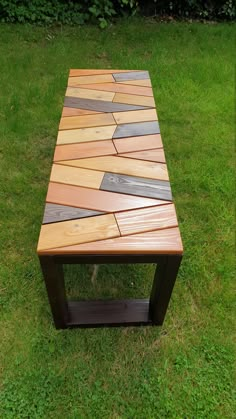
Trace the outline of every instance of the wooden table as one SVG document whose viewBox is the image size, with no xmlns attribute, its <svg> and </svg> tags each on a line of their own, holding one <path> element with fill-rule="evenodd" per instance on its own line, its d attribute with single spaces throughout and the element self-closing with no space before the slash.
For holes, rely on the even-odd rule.
<svg viewBox="0 0 236 419">
<path fill-rule="evenodd" d="M 45 210 L 37 250 L 39 256 L 56 328 L 119 325 L 162 324 L 181 261 L 183 250 L 167 169 L 150 79 L 147 71 L 113 70 L 78 70 L 70 71 L 46 200 Z M 82 264 L 85 263 L 97 264 L 120 263 L 156 263 L 157 267 L 149 299 L 108 301 L 67 301 L 63 275 L 63 264 Z"/>
</svg>

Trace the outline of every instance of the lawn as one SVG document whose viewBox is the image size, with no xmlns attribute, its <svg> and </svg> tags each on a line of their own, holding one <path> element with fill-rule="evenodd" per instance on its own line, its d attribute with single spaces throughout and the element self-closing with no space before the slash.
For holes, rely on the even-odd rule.
<svg viewBox="0 0 236 419">
<path fill-rule="evenodd" d="M 235 350 L 233 335 L 234 225 L 233 206 L 234 189 L 233 184 L 234 163 L 233 158 L 234 26 L 229 24 L 155 23 L 151 21 L 127 20 L 116 24 L 103 31 L 95 27 L 86 26 L 79 28 L 58 27 L 53 29 L 5 25 L 0 25 L 0 64 L 1 68 L 0 89 L 0 236 L 1 259 L 0 274 L 0 418 L 9 418 L 135 418 L 139 419 L 174 418 L 234 418 L 235 412 L 233 385 L 233 361 Z M 168 165 L 185 251 L 183 262 L 163 327 L 115 328 L 57 331 L 53 325 L 36 253 L 36 249 L 50 169 L 69 68 L 103 68 L 148 69 L 151 75 Z M 148 295 L 154 267 L 150 265 L 130 266 L 101 266 L 95 285 L 91 284 L 89 267 L 66 270 L 68 292 L 80 298 L 90 298 L 94 296 L 141 296 Z"/>
</svg>

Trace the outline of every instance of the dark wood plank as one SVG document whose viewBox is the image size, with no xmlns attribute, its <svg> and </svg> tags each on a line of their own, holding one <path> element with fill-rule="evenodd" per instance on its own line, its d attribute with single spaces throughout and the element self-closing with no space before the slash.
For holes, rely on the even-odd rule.
<svg viewBox="0 0 236 419">
<path fill-rule="evenodd" d="M 113 135 L 113 138 L 118 138 L 134 136 L 139 136 L 151 134 L 159 134 L 160 130 L 158 122 L 154 121 L 152 122 L 142 122 L 138 123 L 122 124 L 118 126 L 117 127 Z"/>
<path fill-rule="evenodd" d="M 137 323 L 141 325 L 151 324 L 149 316 L 149 299 L 138 299 L 136 300 L 115 300 L 81 301 L 69 301 L 68 304 L 69 316 L 70 320 L 67 324 L 68 327 L 99 327 L 108 326 L 137 325 Z"/>
<path fill-rule="evenodd" d="M 124 175 L 109 173 L 105 173 L 103 180 L 99 189 L 103 190 L 122 193 L 124 194 L 140 196 L 153 198 L 170 201 L 172 200 L 172 197 L 170 183 L 166 181 L 155 180 L 139 177 Z"/>
<path fill-rule="evenodd" d="M 64 105 L 65 107 L 76 108 L 85 109 L 93 111 L 104 112 L 118 112 L 123 111 L 140 110 L 150 108 L 146 106 L 145 106 L 116 103 L 109 101 L 103 101 L 91 99 L 87 99 L 72 97 L 65 97 Z"/>
<path fill-rule="evenodd" d="M 143 79 L 149 79 L 149 75 L 148 71 L 141 71 L 137 72 L 133 71 L 134 72 L 126 73 L 113 73 L 113 76 L 114 78 L 117 82 L 122 81 L 134 80 Z"/>
<path fill-rule="evenodd" d="M 78 208 L 70 206 L 46 203 L 44 215 L 43 220 L 43 224 L 45 224 L 63 221 L 74 219 L 85 218 L 97 215 L 104 214 L 104 212 L 85 209 L 83 208 Z"/>
</svg>

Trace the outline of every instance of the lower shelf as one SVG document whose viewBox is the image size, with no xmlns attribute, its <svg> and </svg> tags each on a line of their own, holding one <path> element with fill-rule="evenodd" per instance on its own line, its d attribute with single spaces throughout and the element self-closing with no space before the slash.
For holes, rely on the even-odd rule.
<svg viewBox="0 0 236 419">
<path fill-rule="evenodd" d="M 68 301 L 69 319 L 66 327 L 93 327 L 116 326 L 127 326 L 148 325 L 152 324 L 149 314 L 149 299 L 135 299 L 131 300 L 109 300 L 87 301 Z"/>
</svg>

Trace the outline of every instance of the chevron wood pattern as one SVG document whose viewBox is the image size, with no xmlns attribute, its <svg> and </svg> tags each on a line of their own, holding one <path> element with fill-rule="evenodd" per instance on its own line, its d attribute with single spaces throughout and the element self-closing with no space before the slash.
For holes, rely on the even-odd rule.
<svg viewBox="0 0 236 419">
<path fill-rule="evenodd" d="M 100 70 L 72 69 L 70 71 L 54 155 L 43 220 L 37 250 L 39 255 L 113 254 L 134 255 L 141 254 L 182 254 L 183 250 L 174 203 L 172 201 L 171 189 L 149 73 L 141 70 Z"/>
</svg>

